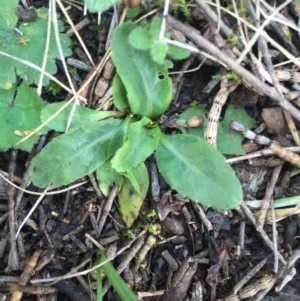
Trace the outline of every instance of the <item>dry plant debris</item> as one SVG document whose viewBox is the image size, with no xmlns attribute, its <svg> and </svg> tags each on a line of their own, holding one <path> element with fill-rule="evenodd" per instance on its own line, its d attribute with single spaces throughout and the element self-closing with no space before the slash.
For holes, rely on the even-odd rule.
<svg viewBox="0 0 300 301">
<path fill-rule="evenodd" d="M 175 0 L 169 5 L 169 1 L 142 1 L 142 5 L 128 11 L 118 2 L 113 9 L 103 12 L 98 25 L 99 15 L 92 13 L 85 14 L 83 2 L 72 1 L 23 1 L 18 3 L 12 22 L 19 18 L 18 25 L 10 30 L 18 37 L 18 48 L 31 42 L 21 35 L 24 28 L 37 19 L 45 18 L 43 7 L 51 8 L 54 20 L 60 19 L 67 28 L 66 35 L 72 39 L 72 56 L 57 62 L 58 72 L 53 76 L 31 62 L 25 61 L 26 66 L 44 72 L 48 86 L 42 88 L 43 76 L 40 83 L 33 79 L 44 102 L 62 102 L 41 118 L 43 122 L 72 102 L 93 110 L 93 115 L 76 114 L 70 106 L 62 115 L 70 116 L 68 127 L 74 126 L 85 118 L 120 118 L 130 109 L 123 97 L 126 91 L 115 95 L 113 81 L 119 84 L 110 50 L 111 36 L 116 25 L 129 20 L 167 25 L 170 35 L 154 40 L 156 33 L 146 34 L 139 48 L 151 49 L 154 54 L 154 61 L 173 65 L 170 74 L 173 89 L 169 94 L 171 100 L 163 114 L 155 112 L 155 121 L 165 133 L 184 132 L 205 139 L 216 149 L 222 149 L 222 139 L 230 141 L 237 133 L 233 130 L 220 140 L 227 114 L 241 110 L 256 122 L 249 119 L 231 123 L 232 127 L 244 135 L 243 148 L 227 157 L 243 187 L 243 202 L 233 210 L 218 210 L 196 203 L 172 190 L 158 171 L 154 154 L 147 161 L 139 175 L 150 174 L 149 190 L 145 190 L 138 215 L 130 218 L 130 229 L 115 198 L 121 194 L 119 185 L 99 181 L 101 173 L 85 175 L 74 185 L 55 191 L 40 190 L 30 183 L 29 171 L 33 158 L 58 134 L 54 131 L 42 136 L 29 154 L 33 143 L 18 151 L 15 147 L 0 153 L 0 253 L 1 271 L 0 300 L 97 300 L 96 284 L 100 276 L 95 271 L 97 250 L 103 250 L 127 285 L 142 300 L 208 300 L 215 301 L 264 300 L 298 300 L 300 295 L 299 278 L 300 271 L 299 216 L 299 185 L 300 149 L 299 129 L 300 123 L 299 53 L 300 39 L 299 18 L 300 4 L 296 1 L 235 1 Z M 168 43 L 173 43 L 193 53 L 184 61 L 164 59 L 167 54 L 176 59 L 176 54 Z M 103 277 L 103 300 L 119 300 L 109 281 Z M 14 133 L 22 138 L 48 132 L 40 129 Z M 26 79 L 19 78 L 14 88 L 25 90 Z M 0 58 L 14 57 L 2 48 L 0 42 Z M 125 4 L 132 8 L 138 1 L 126 0 Z M 114 174 L 110 183 L 119 183 L 120 179 Z M 198 113 L 192 116 L 185 116 L 187 109 Z M 126 192 L 131 196 L 135 191 L 128 185 Z M 1 87 L 11 86 L 8 79 Z M 174 174 L 180 175 L 180 170 L 172 170 Z M 113 104 L 112 95 L 119 100 Z M 114 106 L 123 113 L 116 113 Z M 136 36 L 130 37 L 135 44 Z M 160 77 L 168 76 L 159 72 Z"/>
</svg>

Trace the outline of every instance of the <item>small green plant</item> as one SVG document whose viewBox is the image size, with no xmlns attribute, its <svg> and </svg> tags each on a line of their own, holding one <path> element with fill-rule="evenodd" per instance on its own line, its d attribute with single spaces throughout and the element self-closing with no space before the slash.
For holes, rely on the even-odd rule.
<svg viewBox="0 0 300 301">
<path fill-rule="evenodd" d="M 170 186 L 184 196 L 208 206 L 212 206 L 223 209 L 234 208 L 242 201 L 242 192 L 240 184 L 231 168 L 226 162 L 223 155 L 202 139 L 194 135 L 181 134 L 175 135 L 167 135 L 161 131 L 155 119 L 166 111 L 171 102 L 172 84 L 167 68 L 171 65 L 169 58 L 182 59 L 189 55 L 189 51 L 167 43 L 159 39 L 162 21 L 155 17 L 151 22 L 140 26 L 128 22 L 115 29 L 111 45 L 113 61 L 117 69 L 113 82 L 113 102 L 118 111 L 104 111 L 98 112 L 77 105 L 72 118 L 69 131 L 55 138 L 33 159 L 29 172 L 32 182 L 39 187 L 46 187 L 51 183 L 50 189 L 66 185 L 96 171 L 101 191 L 107 196 L 113 184 L 117 184 L 119 188 L 118 196 L 121 213 L 126 225 L 130 227 L 138 215 L 140 208 L 149 188 L 149 180 L 145 160 L 154 152 L 159 170 Z M 4 94 L 0 103 L 2 118 L 6 120 L 5 133 L 0 139 L 0 149 L 5 150 L 14 147 L 29 151 L 37 141 L 38 135 L 50 129 L 59 132 L 64 132 L 72 109 L 69 105 L 35 136 L 17 145 L 20 138 L 26 136 L 60 109 L 66 103 L 55 103 L 46 105 L 38 96 L 35 89 L 27 87 L 29 83 L 37 83 L 40 74 L 12 60 L 7 60 L 6 64 L 13 72 L 4 82 L 0 74 L 0 80 L 4 87 L 9 83 L 10 89 L 0 91 Z M 27 73 L 26 81 L 18 85 L 14 76 L 24 75 L 25 69 Z M 0 46 L 4 51 L 11 42 L 6 37 L 12 34 L 10 30 Z M 26 34 L 28 50 L 31 39 L 31 33 L 22 28 Z M 33 23 L 40 22 L 39 18 L 30 25 L 34 33 L 40 32 Z M 51 46 L 53 53 L 49 62 L 50 67 L 56 55 L 55 47 Z M 7 26 L 9 18 L 1 12 L 7 23 L 0 21 L 0 26 Z M 64 34 L 59 37 L 68 45 L 70 41 Z M 42 66 L 42 58 L 37 59 L 38 66 Z M 27 59 L 33 60 L 33 54 L 27 54 Z M 12 7 L 8 5 L 8 12 L 12 13 Z M 169 32 L 165 32 L 165 37 L 170 38 Z M 47 17 L 46 11 L 41 15 Z M 49 72 L 54 69 L 45 69 Z"/>
<path fill-rule="evenodd" d="M 176 18 L 180 17 L 179 16 L 179 11 L 181 11 L 187 21 L 190 23 L 192 22 L 192 16 L 190 8 L 187 5 L 186 0 L 176 0 L 174 4 L 173 2 L 173 11 Z"/>
<path fill-rule="evenodd" d="M 111 263 L 112 262 L 106 262 L 107 260 L 105 253 L 98 249 L 97 254 L 100 258 L 97 264 L 104 263 L 101 267 L 97 269 L 97 300 L 102 300 L 102 278 L 101 271 L 103 271 L 106 276 L 109 280 L 114 289 L 120 298 L 121 300 L 132 301 L 139 301 L 138 297 L 135 295 L 118 273 Z"/>
<path fill-rule="evenodd" d="M 72 182 L 95 171 L 103 193 L 108 196 L 112 183 L 118 184 L 120 188 L 118 196 L 121 213 L 126 224 L 129 228 L 138 214 L 149 187 L 148 173 L 144 161 L 154 152 L 159 170 L 171 187 L 184 196 L 208 206 L 212 206 L 223 209 L 234 208 L 242 201 L 242 192 L 240 184 L 231 168 L 226 162 L 224 156 L 201 138 L 188 134 L 165 135 L 154 120 L 166 111 L 171 101 L 172 85 L 168 74 L 166 57 L 178 51 L 181 59 L 190 53 L 172 46 L 166 45 L 156 39 L 162 21 L 156 18 L 147 27 L 140 27 L 129 22 L 121 25 L 115 30 L 111 44 L 113 61 L 117 69 L 117 73 L 113 81 L 113 101 L 116 108 L 124 114 L 129 114 L 123 119 L 103 119 L 109 117 L 117 117 L 121 115 L 117 111 L 107 112 L 97 112 L 81 107 L 77 107 L 71 124 L 71 130 L 52 140 L 33 160 L 30 170 L 30 178 L 37 187 L 46 187 L 50 182 L 52 189 Z M 64 131 L 70 110 L 68 107 L 46 126 L 57 131 Z M 45 121 L 49 117 L 63 104 L 49 104 L 42 110 L 41 121 Z M 143 40 L 147 46 L 142 49 L 136 42 L 143 32 Z"/>
<path fill-rule="evenodd" d="M 61 92 L 61 88 L 60 85 L 59 85 L 55 82 L 54 81 L 50 81 L 50 82 L 46 88 L 46 90 L 52 94 L 54 96 L 55 96 Z"/>
<path fill-rule="evenodd" d="M 241 80 L 237 74 L 231 71 L 230 71 L 226 73 L 226 78 L 229 80 L 233 80 L 237 82 L 237 84 L 241 84 Z M 221 79 L 221 75 L 220 74 L 216 74 L 211 77 L 216 80 L 220 80 Z"/>
</svg>

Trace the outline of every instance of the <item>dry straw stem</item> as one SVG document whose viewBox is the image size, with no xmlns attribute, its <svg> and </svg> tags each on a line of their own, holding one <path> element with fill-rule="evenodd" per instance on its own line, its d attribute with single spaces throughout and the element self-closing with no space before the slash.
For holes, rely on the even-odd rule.
<svg viewBox="0 0 300 301">
<path fill-rule="evenodd" d="M 184 24 L 178 21 L 174 18 L 170 16 L 167 16 L 167 21 L 169 25 L 181 32 L 195 43 L 201 48 L 217 58 L 230 69 L 243 79 L 243 81 L 251 87 L 258 93 L 262 95 L 267 95 L 272 99 L 279 102 L 280 105 L 288 111 L 296 118 L 300 121 L 300 112 L 288 101 L 282 96 L 273 88 L 268 86 L 264 83 L 257 79 L 254 75 L 237 63 L 231 58 L 226 55 L 219 49 L 205 38 L 201 36 L 199 32 L 192 27 Z"/>
<path fill-rule="evenodd" d="M 216 95 L 215 95 L 212 108 L 210 110 L 208 117 L 208 123 L 205 130 L 204 134 L 206 141 L 216 148 L 217 148 L 217 135 L 218 121 L 219 121 L 222 109 L 226 102 L 228 98 L 230 93 L 234 91 L 238 86 L 237 82 L 233 82 L 229 83 L 227 78 L 226 77 L 226 70 L 222 69 L 221 70 L 221 85 L 220 89 Z"/>
<path fill-rule="evenodd" d="M 45 194 L 49 188 L 50 185 L 48 185 L 45 189 L 41 196 L 38 199 L 32 207 L 29 212 L 24 219 L 19 227 L 19 228 L 16 234 L 16 238 L 17 238 L 22 228 L 25 224 L 31 215 L 43 199 L 45 195 Z"/>
<path fill-rule="evenodd" d="M 42 91 L 43 77 L 44 79 L 45 70 L 47 61 L 48 53 L 50 42 L 51 26 L 51 22 L 52 8 L 53 7 L 49 6 L 48 14 L 47 29 L 46 45 L 45 46 L 44 55 L 42 64 L 40 77 L 37 89 L 37 93 L 40 97 Z"/>
<path fill-rule="evenodd" d="M 13 60 L 17 61 L 34 69 L 35 70 L 42 72 L 42 68 L 30 62 L 19 58 L 11 55 L 5 52 L 1 51 L 0 50 L 0 55 L 7 57 Z M 71 89 L 65 85 L 55 77 L 47 72 L 45 71 L 44 70 L 44 75 L 46 76 L 56 83 L 61 87 L 70 93 L 73 93 Z M 79 96 L 79 99 L 85 102 L 86 102 L 86 98 Z"/>
<path fill-rule="evenodd" d="M 0 173 L 0 177 L 4 179 L 9 184 L 17 189 L 29 194 L 34 195 L 40 196 L 43 195 L 53 195 L 66 192 L 67 191 L 74 189 L 84 184 L 86 184 L 86 182 L 82 182 L 77 184 L 75 184 L 64 189 L 55 191 L 54 192 L 40 193 L 35 192 L 24 189 L 16 185 L 11 181 L 6 178 L 3 174 L 5 173 L 1 171 Z M 19 181 L 18 178 L 14 177 L 14 180 Z"/>
<path fill-rule="evenodd" d="M 68 131 L 71 123 L 72 118 L 75 112 L 76 105 L 80 104 L 77 93 L 74 86 L 69 72 L 67 66 L 63 52 L 61 45 L 61 43 L 59 37 L 59 32 L 57 19 L 56 6 L 56 1 L 58 0 L 50 0 L 50 4 L 48 5 L 52 7 L 52 10 L 53 22 L 54 28 L 56 41 L 60 56 L 61 61 L 67 78 L 69 84 L 73 93 L 75 101 L 74 103 L 67 122 L 66 128 L 66 132 Z M 64 9 L 62 5 L 61 4 L 61 9 Z"/>
<path fill-rule="evenodd" d="M 66 18 L 68 23 L 71 27 L 77 38 L 80 44 L 88 58 L 91 64 L 94 68 L 96 67 L 91 56 L 82 39 L 78 32 L 77 28 L 76 27 L 70 17 L 68 13 L 64 7 L 60 0 L 56 0 L 56 1 L 58 4 L 63 13 Z"/>
<path fill-rule="evenodd" d="M 126 259 L 131 259 L 128 261 L 131 261 L 138 251 L 142 245 L 144 241 L 144 236 L 147 231 L 146 229 L 145 229 L 130 242 L 124 247 L 119 250 L 115 255 L 109 258 L 108 258 L 103 262 L 83 271 L 76 273 L 73 272 L 81 268 L 91 260 L 89 259 L 86 260 L 78 266 L 74 268 L 71 272 L 63 276 L 44 279 L 39 279 L 31 280 L 31 283 L 53 282 L 54 281 L 51 285 L 60 281 L 64 279 L 67 279 L 79 276 L 85 275 L 95 270 L 114 259 L 124 252 L 126 249 L 130 248 L 129 254 L 131 254 L 132 255 L 128 257 L 128 253 Z M 138 248 L 131 247 L 135 241 Z M 125 266 L 124 264 L 124 270 L 126 266 L 128 266 L 129 262 L 126 262 Z M 133 249 L 135 253 L 133 255 Z M 119 273 L 119 268 L 117 270 Z M 123 264 L 122 267 L 123 269 Z"/>
<path fill-rule="evenodd" d="M 260 33 L 273 47 L 277 49 L 286 57 L 297 66 L 300 67 L 300 63 L 299 59 L 294 56 L 282 46 L 270 37 L 265 31 L 261 31 L 261 33 Z M 255 32 L 261 29 L 258 29 L 244 19 L 228 10 L 227 8 L 221 7 L 222 10 L 233 17 L 240 21 Z M 227 37 L 231 32 L 230 28 L 225 25 L 224 23 L 224 25 L 221 29 Z M 207 3 L 208 3 L 213 6 L 215 6 L 215 3 L 209 2 L 208 2 L 204 4 L 207 6 L 206 9 L 211 10 L 213 14 L 211 15 L 215 14 L 214 13 L 208 5 Z M 202 8 L 202 4 L 200 5 L 199 3 L 203 2 L 203 0 L 195 0 Z"/>
<path fill-rule="evenodd" d="M 254 152 L 253 153 L 238 157 L 234 158 L 227 159 L 226 162 L 230 164 L 231 164 L 246 160 L 250 160 L 254 158 L 273 155 L 275 154 L 272 150 L 268 149 L 266 150 L 265 150 Z M 300 153 L 300 147 L 296 146 L 298 147 L 290 147 L 286 148 L 287 150 Z"/>
</svg>

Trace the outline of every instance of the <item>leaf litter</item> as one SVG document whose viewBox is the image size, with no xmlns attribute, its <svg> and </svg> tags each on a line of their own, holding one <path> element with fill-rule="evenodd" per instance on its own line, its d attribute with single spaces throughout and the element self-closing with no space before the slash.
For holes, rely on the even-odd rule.
<svg viewBox="0 0 300 301">
<path fill-rule="evenodd" d="M 83 180 L 84 184 L 68 192 L 45 197 L 20 234 L 19 245 L 26 244 L 26 254 L 10 246 L 6 221 L 14 214 L 21 222 L 37 199 L 29 193 L 23 194 L 7 186 L 2 177 L 0 182 L 2 237 L 2 265 L 16 277 L 22 273 L 11 261 L 16 254 L 21 267 L 37 249 L 43 251 L 35 269 L 37 279 L 43 278 L 42 271 L 53 276 L 65 274 L 89 257 L 92 266 L 95 261 L 94 253 L 97 248 L 90 237 L 95 238 L 111 257 L 119 255 L 112 263 L 135 294 L 146 300 L 184 300 L 188 296 L 193 300 L 262 300 L 265 296 L 271 300 L 290 300 L 300 293 L 293 276 L 299 272 L 299 253 L 297 204 L 292 212 L 275 222 L 271 215 L 264 221 L 258 210 L 253 214 L 244 201 L 241 206 L 232 205 L 236 210 L 217 211 L 190 201 L 188 192 L 171 190 L 167 182 L 166 165 L 156 166 L 153 155 L 144 163 L 138 157 L 134 173 L 120 155 L 123 175 L 107 174 L 107 180 L 101 183 L 102 176 L 111 167 L 109 159 L 126 138 L 127 129 L 132 126 L 117 120 L 100 121 L 108 127 L 100 129 L 97 121 L 114 112 L 93 111 L 92 124 L 86 125 L 85 115 L 74 115 L 74 123 L 85 128 L 84 132 L 77 133 L 75 128 L 64 134 L 74 139 L 55 138 L 55 131 L 48 134 L 46 150 L 55 156 L 59 167 L 54 188 L 63 185 L 64 173 L 72 174 L 72 181 Z M 137 106 L 135 114 L 158 118 L 159 127 L 167 134 L 177 131 L 190 134 L 189 139 L 201 143 L 207 123 L 212 121 L 213 133 L 217 148 L 224 154 L 231 155 L 235 173 L 242 185 L 245 201 L 263 200 L 262 215 L 274 200 L 298 195 L 299 172 L 288 163 L 287 154 L 282 148 L 276 153 L 282 160 L 270 155 L 256 140 L 257 135 L 263 135 L 285 147 L 297 152 L 298 100 L 297 87 L 292 85 L 298 75 L 293 71 L 299 38 L 294 23 L 298 15 L 297 2 L 284 5 L 284 12 L 272 17 L 271 27 L 276 42 L 285 46 L 289 53 L 284 52 L 280 46 L 277 56 L 268 61 L 263 52 L 262 64 L 258 59 L 265 40 L 270 53 L 276 45 L 263 28 L 257 44 L 238 67 L 234 64 L 254 34 L 254 29 L 246 23 L 245 11 L 233 5 L 233 10 L 247 26 L 243 27 L 238 23 L 236 32 L 229 31 L 238 18 L 222 16 L 219 35 L 217 21 L 218 16 L 212 3 L 197 0 L 184 6 L 196 5 L 192 12 L 195 21 L 192 27 L 180 23 L 179 29 L 200 49 L 193 29 L 202 30 L 207 51 L 193 55 L 187 68 L 182 61 L 174 61 L 174 71 L 192 70 L 208 55 L 200 69 L 184 74 L 177 85 L 173 75 L 174 90 L 171 103 L 169 94 L 160 99 L 162 107 L 157 111 Z M 0 158 L 1 174 L 7 171 L 11 180 L 16 176 L 21 178 L 27 190 L 37 191 L 37 186 L 28 186 L 26 167 L 30 169 L 33 182 L 43 182 L 40 186 L 45 187 L 50 181 L 40 177 L 34 154 L 44 147 L 42 139 L 31 154 L 27 153 L 38 140 L 37 134 L 34 141 L 27 140 L 15 159 L 8 149 L 16 145 L 6 141 Z M 96 278 L 71 278 L 69 286 L 55 286 L 58 293 L 57 300 L 95 300 L 96 296 L 93 290 Z M 220 82 L 211 78 L 217 73 L 224 74 L 219 62 L 236 72 L 241 80 L 222 105 L 216 102 Z M 100 35 L 108 31 L 111 20 L 110 14 L 103 13 L 101 23 L 103 27 L 100 33 L 88 27 L 82 28 L 80 35 L 90 50 L 96 62 L 98 55 L 105 55 L 93 45 L 99 45 Z M 22 113 L 30 116 L 28 109 L 31 102 L 37 101 L 44 115 L 52 115 L 44 109 L 45 103 L 22 83 L 18 91 L 25 88 L 28 99 L 22 99 L 26 106 Z M 255 133 L 248 141 L 228 127 L 234 113 L 245 130 L 252 129 Z M 5 125 L 8 110 L 19 110 L 18 93 L 13 106 L 9 106 L 14 90 L 8 90 L 7 103 L 2 111 L 3 129 L 9 129 L 12 125 Z M 7 137 L 26 135 L 40 124 L 33 118 L 26 118 L 32 120 L 32 127 L 13 126 Z M 88 103 L 92 110 L 102 107 L 112 108 L 110 100 L 98 99 L 91 91 Z M 206 120 L 201 128 L 183 127 L 187 119 L 195 113 L 200 114 Z M 160 140 L 156 155 L 158 161 L 172 160 L 173 154 L 161 157 L 160 148 L 169 146 L 175 136 L 167 136 L 170 141 Z M 183 177 L 193 180 L 195 176 L 181 174 L 182 167 L 170 164 L 169 168 L 178 176 L 171 179 L 181 182 Z M 104 300 L 117 300 L 116 294 L 107 281 L 103 283 Z M 126 100 L 120 98 L 119 107 L 124 111 L 133 106 L 133 87 Z M 223 203 L 233 201 L 225 192 L 218 192 L 212 184 L 204 184 L 205 188 L 217 193 Z M 50 103 L 70 97 L 63 90 L 56 98 L 50 93 L 41 96 Z M 262 21 L 276 9 L 263 2 L 260 7 Z M 92 76 L 78 66 L 73 79 L 81 85 L 81 79 Z M 84 141 L 90 134 L 95 145 L 93 154 L 86 151 Z M 203 205 L 212 205 L 215 198 L 201 201 L 202 188 L 195 185 L 196 193 Z M 96 172 L 101 186 L 91 172 L 97 169 L 95 157 L 100 155 L 103 169 Z M 284 290 L 280 291 L 279 282 L 287 277 L 290 270 L 294 273 Z M 74 162 L 65 150 L 75 140 L 81 145 L 74 146 Z M 113 200 L 120 194 L 128 202 L 123 209 Z M 131 83 L 125 69 L 119 73 L 127 88 Z M 0 85 L 7 90 L 7 79 L 14 85 L 14 76 L 11 72 Z M 17 19 L 14 15 L 0 25 L 13 27 Z M 69 12 L 79 24 L 78 9 L 74 4 Z M 170 27 L 176 28 L 184 17 L 179 14 L 177 22 L 168 18 Z M 87 60 L 77 46 L 76 57 L 83 62 Z M 223 164 L 216 160 L 206 165 L 214 169 Z M 162 51 L 166 53 L 166 46 L 157 45 L 150 51 Z M 56 166 L 43 160 L 43 169 L 49 170 Z M 31 300 L 35 300 L 32 285 L 27 285 Z M 256 77 L 255 81 L 249 79 L 247 71 L 251 70 Z M 64 125 L 56 124 L 53 129 L 63 132 Z M 242 36 L 236 44 L 232 43 L 234 34 Z M 23 291 L 19 286 L 9 287 L 8 291 Z M 199 158 L 195 155 L 185 159 L 195 163 Z M 251 3 L 246 2 L 246 8 L 251 18 Z M 98 140 L 105 140 L 104 147 L 99 150 Z M 218 49 L 227 54 L 227 61 L 218 53 Z M 59 71 L 56 75 L 65 82 L 65 75 Z M 96 23 L 96 15 L 90 15 L 89 22 Z M 127 252 L 117 253 L 132 242 Z M 274 119 L 279 120 L 280 126 L 271 126 Z M 205 154 L 214 149 L 205 145 Z M 151 175 L 149 184 L 145 179 L 147 172 Z M 38 10 L 40 4 L 32 1 L 34 8 Z M 27 47 L 26 36 L 20 46 Z M 226 175 L 221 185 L 234 185 L 226 182 Z M 165 57 L 159 55 L 155 58 L 161 62 Z M 146 228 L 148 239 L 141 235 Z M 37 83 L 37 79 L 28 77 L 29 81 Z M 271 78 L 275 88 L 266 82 Z M 26 77 L 25 72 L 21 71 L 17 75 Z M 221 6 L 222 11 L 228 11 L 227 7 Z M 16 204 L 14 209 L 7 200 Z M 143 65 L 135 67 L 137 73 Z M 120 166 L 116 157 L 114 165 Z M 228 81 L 238 80 L 232 76 Z M 138 204 L 138 209 L 129 208 Z M 287 104 L 286 98 L 294 102 Z M 136 97 L 143 97 L 143 91 Z M 59 147 L 54 143 L 63 142 Z M 287 59 L 293 60 L 283 65 Z M 158 90 L 153 90 L 154 98 Z M 39 134 L 48 132 L 48 128 Z"/>
</svg>

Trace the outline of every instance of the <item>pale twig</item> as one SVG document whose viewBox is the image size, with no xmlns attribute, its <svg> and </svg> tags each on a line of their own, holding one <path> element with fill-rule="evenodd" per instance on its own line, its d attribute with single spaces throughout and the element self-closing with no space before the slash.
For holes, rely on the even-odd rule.
<svg viewBox="0 0 300 301">
<path fill-rule="evenodd" d="M 264 55 L 264 60 L 272 80 L 272 82 L 277 92 L 283 96 L 281 86 L 276 76 L 272 62 L 267 45 L 266 41 L 265 40 L 263 36 L 259 37 L 259 46 L 261 50 L 261 51 Z M 291 117 L 290 113 L 283 109 L 283 112 L 287 122 L 289 128 L 294 140 L 298 146 L 300 145 L 300 141 L 298 133 L 295 126 L 294 122 Z M 248 12 L 250 16 L 253 20 L 259 20 L 260 18 L 260 12 L 262 11 L 259 6 L 259 2 L 256 3 L 257 7 L 256 12 L 256 16 L 252 5 L 252 3 L 248 0 L 244 0 L 246 6 L 248 10 Z M 256 21 L 256 25 L 258 28 L 259 24 L 258 21 Z"/>
<path fill-rule="evenodd" d="M 300 67 L 300 60 L 291 54 L 282 46 L 269 36 L 265 31 L 261 31 L 260 33 L 273 47 L 277 49 L 285 56 L 292 61 L 295 65 Z M 223 7 L 220 8 L 227 13 L 235 18 L 239 19 L 240 21 L 246 25 L 251 29 L 256 32 L 258 32 L 257 31 L 256 27 L 255 27 L 244 19 L 234 14 L 234 13 L 227 9 Z M 214 3 L 207 1 L 210 5 L 215 6 L 215 3 Z M 288 0 L 291 1 L 293 0 Z"/>
<path fill-rule="evenodd" d="M 0 55 L 7 57 L 13 60 L 17 61 L 34 69 L 41 72 L 42 70 L 40 67 L 30 62 L 19 58 L 4 52 L 0 51 Z M 44 75 L 46 76 L 63 88 L 70 93 L 72 93 L 72 90 L 61 82 L 48 72 L 44 71 Z M 86 101 L 86 99 L 85 98 L 80 96 L 80 99 L 84 101 Z"/>
<path fill-rule="evenodd" d="M 251 278 L 256 275 L 267 262 L 268 258 L 270 258 L 270 255 L 266 257 L 254 267 L 234 286 L 233 291 L 235 295 Z"/>
<path fill-rule="evenodd" d="M 2 178 L 11 185 L 17 189 L 29 194 L 34 195 L 40 196 L 43 195 L 53 195 L 66 192 L 66 191 L 71 190 L 80 186 L 84 184 L 86 184 L 86 182 L 82 182 L 77 184 L 75 184 L 64 189 L 51 192 L 44 193 L 39 193 L 27 190 L 20 187 L 16 185 L 5 177 L 3 176 L 1 172 L 0 173 L 0 177 Z"/>
<path fill-rule="evenodd" d="M 281 14 L 279 13 L 278 13 L 273 17 L 272 21 L 279 23 L 280 23 L 289 27 L 295 30 L 295 31 L 299 31 L 299 29 L 296 24 L 293 23 Z M 264 1 L 260 1 L 261 4 L 263 4 L 263 6 L 271 12 L 275 11 L 274 10 L 273 6 L 272 8 Z M 268 14 L 263 10 L 261 10 L 261 14 L 266 18 L 268 17 Z"/>
<path fill-rule="evenodd" d="M 238 86 L 237 82 L 233 82 L 229 83 L 227 77 L 226 71 L 225 69 L 221 69 L 221 85 L 220 89 L 216 95 L 215 96 L 213 101 L 213 105 L 209 112 L 208 118 L 208 122 L 204 133 L 205 140 L 209 143 L 214 147 L 217 148 L 217 134 L 219 118 L 220 118 L 222 109 L 226 102 L 230 93 L 234 91 Z"/>
<path fill-rule="evenodd" d="M 16 219 L 15 206 L 15 191 L 14 187 L 9 187 L 8 193 L 8 212 L 9 214 L 8 219 L 9 227 L 10 249 L 8 259 L 8 266 L 7 270 L 13 269 L 12 270 L 18 269 L 19 263 L 15 233 L 15 229 L 17 221 Z M 9 165 L 9 180 L 13 180 L 16 165 L 17 155 L 17 150 L 13 149 L 11 151 L 11 155 Z"/>
<path fill-rule="evenodd" d="M 46 43 L 44 53 L 43 60 L 42 64 L 40 77 L 37 89 L 37 93 L 40 97 L 42 90 L 44 74 L 46 67 L 48 54 L 50 42 L 51 30 L 51 22 L 52 8 L 50 4 L 48 12 L 47 30 Z"/>
<path fill-rule="evenodd" d="M 96 247 L 104 252 L 106 251 L 106 250 L 100 243 L 87 233 L 85 233 L 85 237 L 91 241 Z"/>
<path fill-rule="evenodd" d="M 58 0 L 50 0 L 50 4 L 52 5 L 52 13 L 54 29 L 55 34 L 56 42 L 60 56 L 61 61 L 69 84 L 73 93 L 75 99 L 75 103 L 74 103 L 68 119 L 65 132 L 67 132 L 69 129 L 73 115 L 75 114 L 76 105 L 80 105 L 77 93 L 75 90 L 71 77 L 69 73 L 62 48 L 60 39 L 59 34 L 59 32 L 57 20 L 56 5 L 56 1 L 60 1 Z"/>
<path fill-rule="evenodd" d="M 42 135 L 39 140 L 38 144 L 34 149 L 29 155 L 26 164 L 25 162 L 26 170 L 23 174 L 22 179 L 22 181 L 20 187 L 21 188 L 25 189 L 28 185 L 30 181 L 29 176 L 29 170 L 32 163 L 32 160 L 35 155 L 40 152 L 46 141 L 46 135 Z M 18 190 L 16 194 L 15 203 L 16 201 L 15 207 L 18 209 L 24 194 L 23 190 L 17 189 Z"/>
<path fill-rule="evenodd" d="M 32 207 L 24 219 L 19 227 L 19 228 L 16 234 L 16 238 L 17 238 L 23 226 L 27 221 L 28 219 L 34 211 L 36 208 L 40 203 L 44 197 L 46 193 L 50 186 L 50 183 L 45 189 L 43 193 L 42 193 L 38 199 Z"/>
<path fill-rule="evenodd" d="M 89 60 L 92 66 L 95 68 L 95 65 L 92 58 L 81 37 L 79 34 L 77 29 L 69 15 L 63 5 L 60 0 L 56 0 L 59 6 L 67 20 L 68 24 L 70 25 L 74 32 L 80 44 Z"/>
<path fill-rule="evenodd" d="M 247 53 L 251 50 L 253 46 L 256 42 L 259 37 L 262 33 L 265 27 L 269 24 L 273 17 L 275 15 L 289 3 L 294 0 L 286 0 L 284 3 L 277 7 L 271 15 L 270 14 L 256 31 L 254 35 L 250 41 L 248 42 L 247 46 L 242 53 L 240 57 L 237 61 L 237 63 L 239 63 L 243 61 L 244 57 L 246 57 Z"/>
<path fill-rule="evenodd" d="M 250 87 L 252 87 L 257 93 L 268 96 L 272 99 L 278 101 L 281 106 L 286 109 L 295 117 L 300 121 L 300 111 L 295 108 L 290 102 L 283 97 L 273 88 L 268 86 L 264 83 L 258 80 L 254 75 L 244 68 L 231 58 L 227 56 L 224 52 L 219 49 L 209 41 L 200 35 L 199 32 L 190 26 L 183 24 L 172 17 L 168 15 L 168 23 L 174 28 L 180 31 L 185 35 L 196 43 L 200 47 L 207 52 L 212 54 L 218 58 L 224 64 L 242 78 L 245 83 Z"/>
<path fill-rule="evenodd" d="M 44 279 L 39 279 L 31 280 L 31 283 L 35 283 L 50 282 L 54 281 L 57 282 L 64 279 L 67 279 L 83 275 L 85 275 L 97 269 L 116 258 L 117 257 L 121 254 L 127 249 L 131 247 L 131 246 L 137 239 L 141 239 L 146 232 L 148 230 L 144 230 L 138 235 L 130 242 L 124 247 L 119 250 L 115 255 L 96 265 L 86 270 L 76 273 L 67 273 L 69 274 L 63 276 L 50 278 Z"/>
<path fill-rule="evenodd" d="M 263 229 L 264 222 L 265 220 L 266 214 L 273 199 L 272 194 L 273 196 L 274 188 L 279 176 L 279 174 L 282 168 L 282 164 L 281 164 L 275 168 L 273 172 L 272 177 L 267 187 L 264 198 L 263 199 L 261 205 L 260 213 L 258 219 L 256 227 L 257 231 L 261 232 Z"/>
<path fill-rule="evenodd" d="M 255 152 L 245 155 L 238 157 L 227 159 L 226 162 L 230 164 L 237 163 L 246 160 L 250 160 L 254 158 L 265 156 L 269 156 L 274 155 L 274 152 L 268 149 L 267 150 L 259 151 Z M 286 149 L 290 151 L 300 153 L 300 147 L 287 147 Z"/>
<path fill-rule="evenodd" d="M 100 235 L 103 229 L 106 219 L 107 218 L 112 206 L 114 200 L 117 194 L 119 187 L 118 185 L 114 185 L 114 186 L 111 190 L 110 194 L 105 204 L 99 224 L 98 228 L 99 230 L 99 235 Z"/>
</svg>

